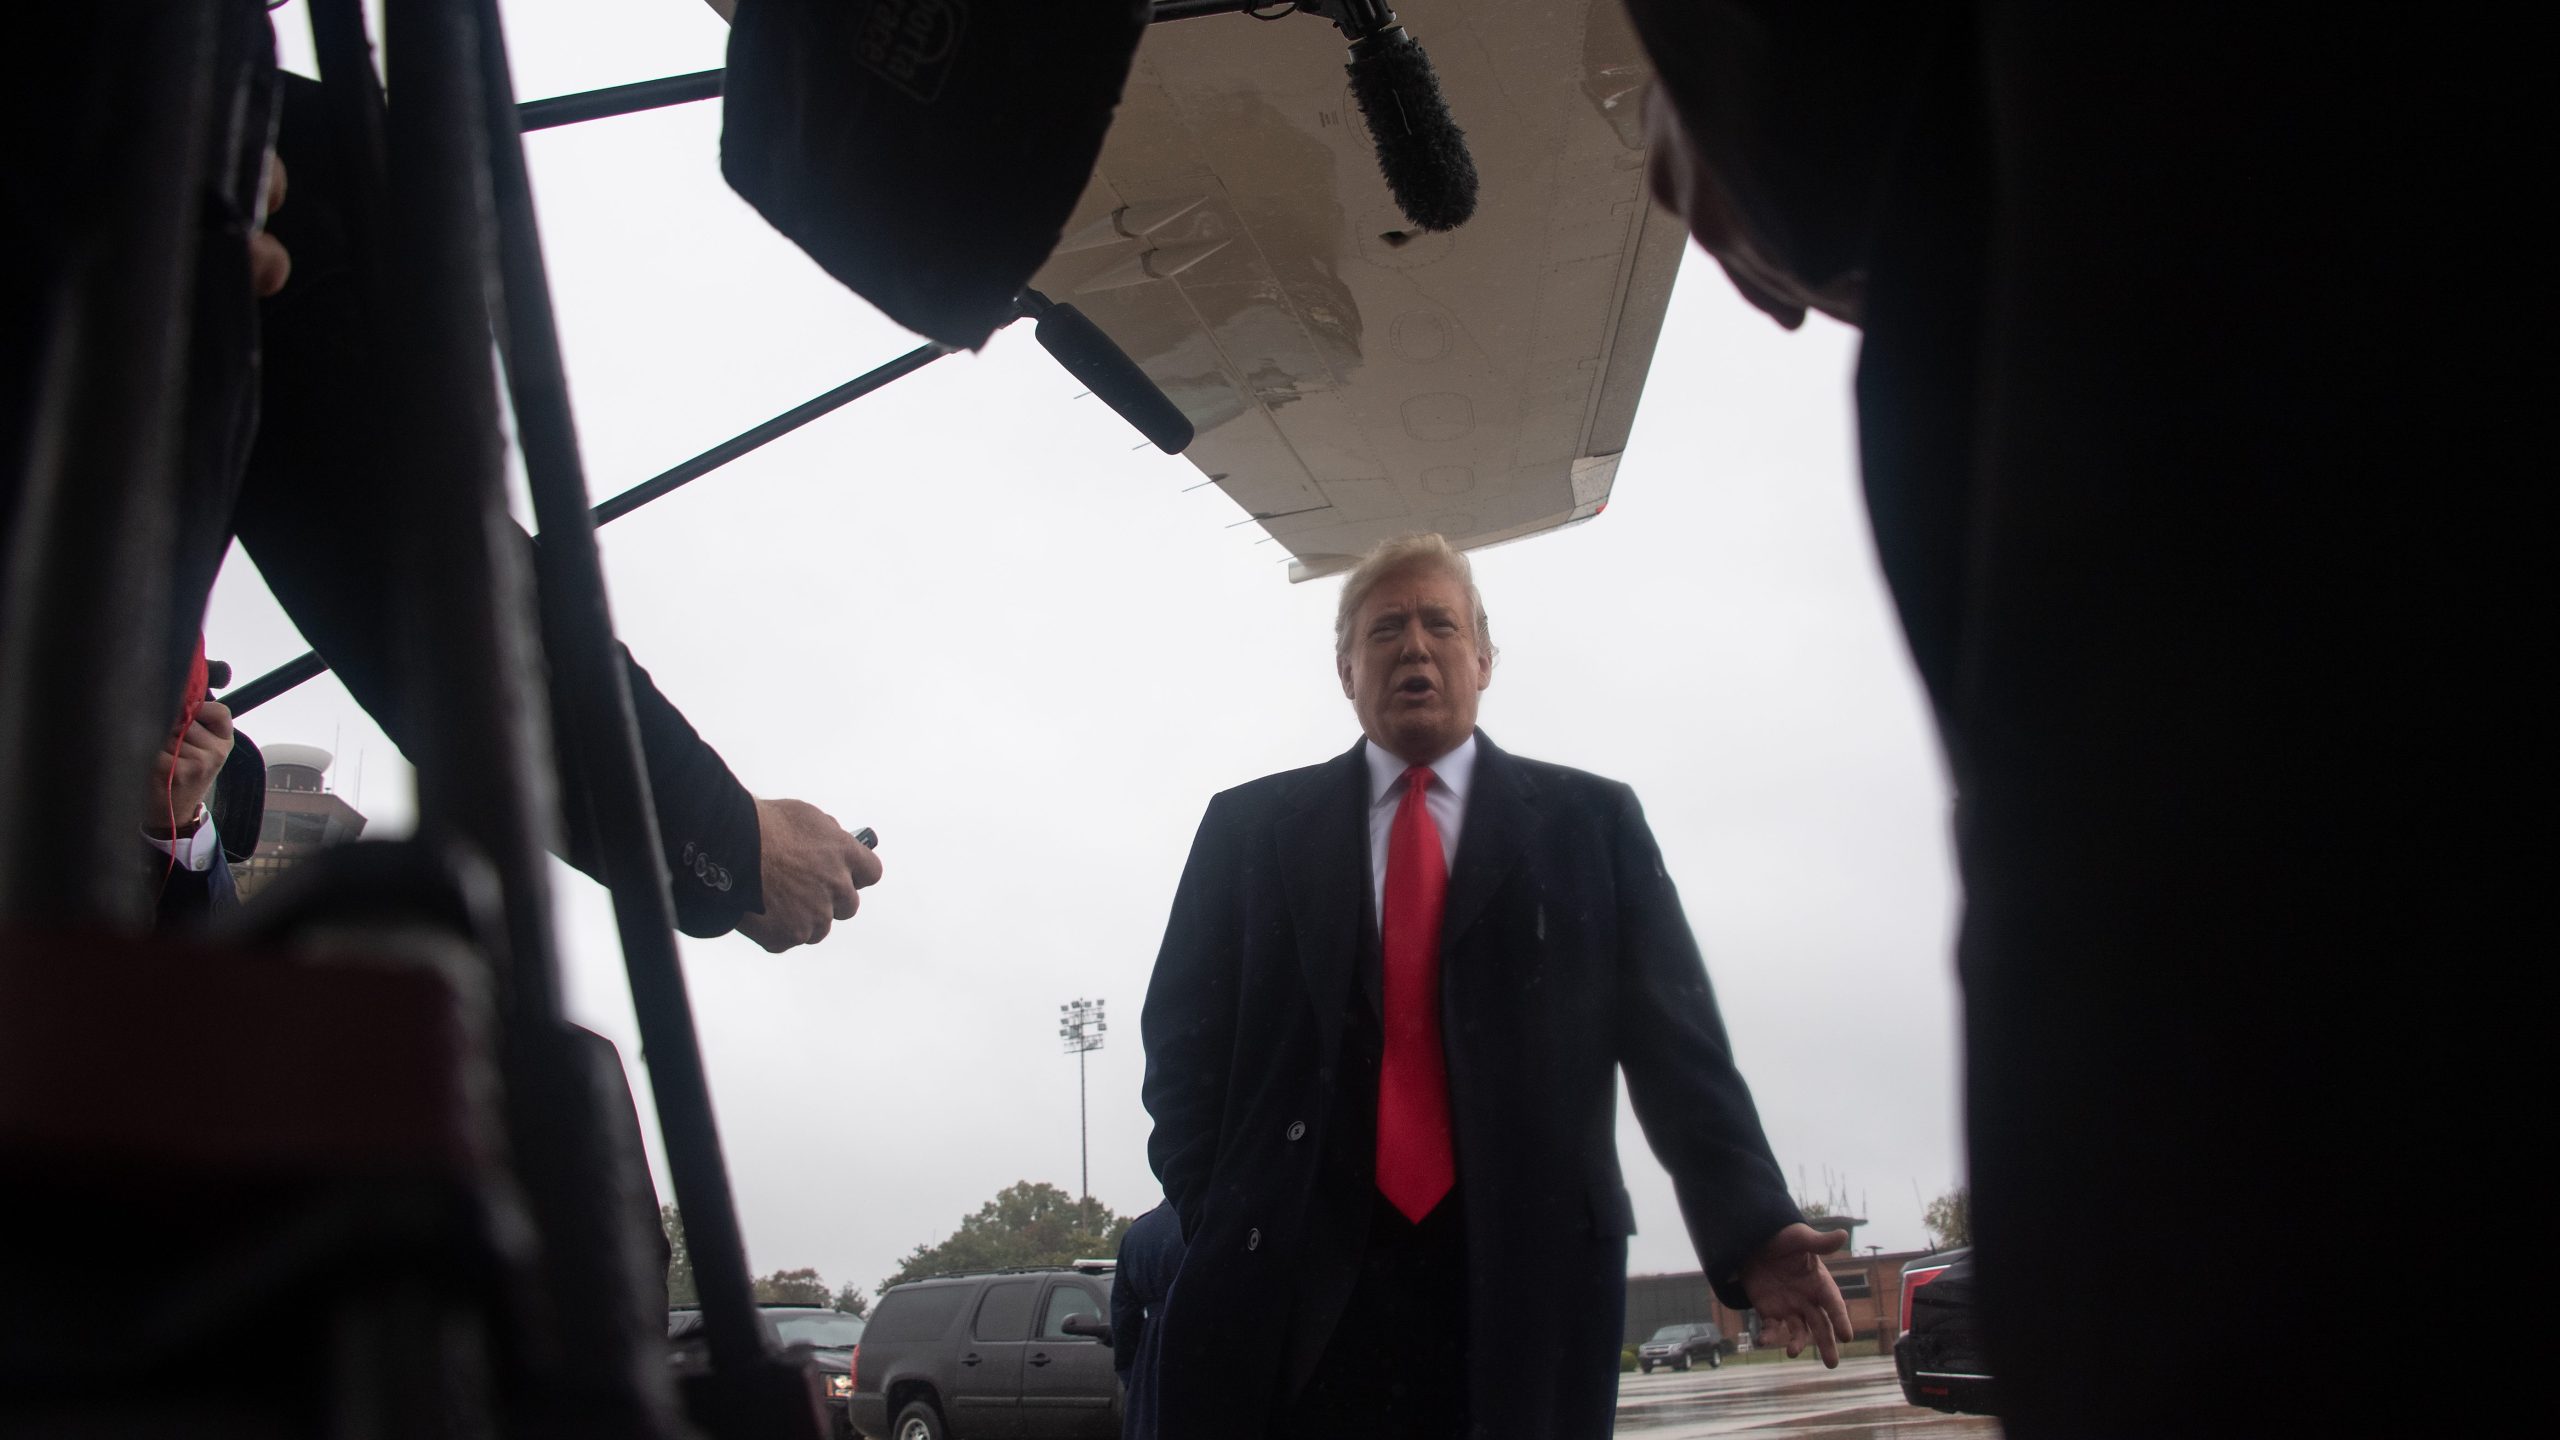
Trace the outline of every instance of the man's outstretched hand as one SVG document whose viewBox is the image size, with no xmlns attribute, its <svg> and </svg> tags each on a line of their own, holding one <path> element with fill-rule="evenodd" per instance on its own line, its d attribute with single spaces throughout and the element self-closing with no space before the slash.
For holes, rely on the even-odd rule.
<svg viewBox="0 0 2560 1440">
<path fill-rule="evenodd" d="M 878 856 L 817 807 L 797 799 L 757 800 L 764 910 L 742 917 L 737 931 L 774 954 L 823 939 L 835 921 L 852 919 L 860 905 L 860 890 L 878 882 L 884 871 Z"/>
<path fill-rule="evenodd" d="M 1847 1232 L 1820 1232 L 1800 1222 L 1780 1230 L 1743 1264 L 1742 1286 L 1765 1324 L 1783 1344 L 1788 1358 L 1797 1358 L 1809 1345 L 1819 1350 L 1825 1366 L 1837 1368 L 1839 1343 L 1851 1337 L 1852 1329 L 1841 1292 L 1819 1257 L 1841 1250 L 1850 1240 Z"/>
</svg>

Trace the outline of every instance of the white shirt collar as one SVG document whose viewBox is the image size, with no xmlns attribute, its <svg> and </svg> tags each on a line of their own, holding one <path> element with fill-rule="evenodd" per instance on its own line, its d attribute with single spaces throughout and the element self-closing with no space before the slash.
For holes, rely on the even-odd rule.
<svg viewBox="0 0 2560 1440">
<path fill-rule="evenodd" d="M 1477 738 L 1473 732 L 1456 748 L 1429 764 L 1437 784 L 1445 789 L 1463 806 L 1467 797 L 1477 756 Z M 1364 755 L 1369 772 L 1372 807 L 1385 802 L 1399 784 L 1410 763 L 1363 738 Z"/>
</svg>

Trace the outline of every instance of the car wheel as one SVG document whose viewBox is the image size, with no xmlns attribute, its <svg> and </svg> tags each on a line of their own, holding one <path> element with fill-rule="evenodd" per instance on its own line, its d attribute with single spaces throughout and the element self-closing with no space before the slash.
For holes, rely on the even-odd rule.
<svg viewBox="0 0 2560 1440">
<path fill-rule="evenodd" d="M 899 1414 L 894 1430 L 894 1440 L 947 1440 L 948 1433 L 938 1409 L 931 1402 L 919 1400 L 909 1404 Z"/>
<path fill-rule="evenodd" d="M 1674 1359 L 1673 1364 L 1675 1369 L 1680 1372 L 1687 1372 L 1691 1367 L 1691 1358 L 1685 1353 Z"/>
<path fill-rule="evenodd" d="M 1648 1375 L 1652 1373 L 1654 1366 L 1651 1361 L 1641 1361 L 1640 1368 L 1643 1374 Z"/>
<path fill-rule="evenodd" d="M 1721 1360 L 1721 1352 L 1717 1350 L 1710 1350 L 1706 1356 L 1706 1363 L 1710 1369 L 1720 1368 Z"/>
</svg>

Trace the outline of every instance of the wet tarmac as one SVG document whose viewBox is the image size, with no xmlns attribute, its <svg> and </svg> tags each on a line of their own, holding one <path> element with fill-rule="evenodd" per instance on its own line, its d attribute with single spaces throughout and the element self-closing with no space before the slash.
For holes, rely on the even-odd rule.
<svg viewBox="0 0 2560 1440">
<path fill-rule="evenodd" d="M 1997 1421 L 1986 1417 L 1950 1415 L 1904 1403 L 1890 1358 L 1867 1356 L 1843 1359 L 1838 1370 L 1825 1370 L 1813 1359 L 1622 1376 L 1616 1436 L 1650 1440 L 1698 1440 L 1702 1437 L 1738 1435 L 1758 1440 L 1793 1440 L 1797 1437 L 1820 1437 L 1824 1440 L 1890 1440 L 1904 1436 L 1935 1440 L 1988 1440 L 2001 1434 Z"/>
</svg>

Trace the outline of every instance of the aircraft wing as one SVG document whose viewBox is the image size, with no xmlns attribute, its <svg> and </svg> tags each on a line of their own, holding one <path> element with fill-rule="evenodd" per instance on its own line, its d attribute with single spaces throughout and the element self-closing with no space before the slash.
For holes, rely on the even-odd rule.
<svg viewBox="0 0 2560 1440">
<path fill-rule="evenodd" d="M 1520 538 L 1594 517 L 1606 505 L 1686 239 L 1682 226 L 1647 200 L 1640 100 L 1651 73 L 1617 0 L 1409 0 L 1398 13 L 1431 57 L 1482 178 L 1477 215 L 1452 233 L 1412 233 L 1387 192 L 1344 74 L 1345 44 L 1331 24 L 1300 14 L 1262 23 L 1240 14 L 1156 24 L 1146 34 L 1094 176 L 1035 287 L 1088 313 L 1190 417 L 1198 436 L 1185 454 L 1292 555 L 1293 581 L 1344 570 L 1381 538 L 1434 529 L 1464 548 Z"/>
</svg>

